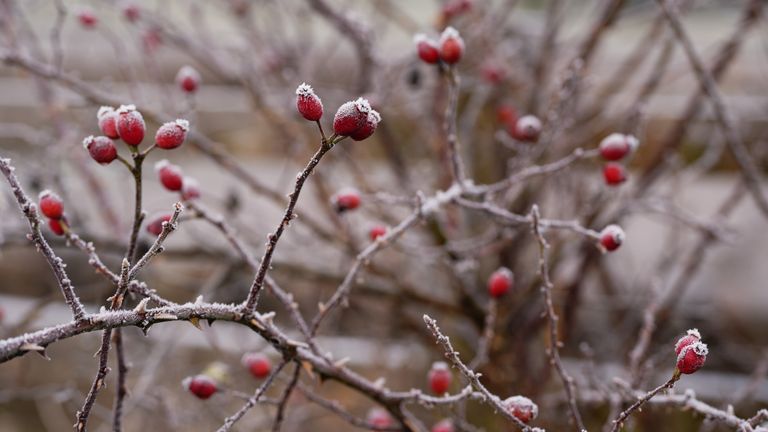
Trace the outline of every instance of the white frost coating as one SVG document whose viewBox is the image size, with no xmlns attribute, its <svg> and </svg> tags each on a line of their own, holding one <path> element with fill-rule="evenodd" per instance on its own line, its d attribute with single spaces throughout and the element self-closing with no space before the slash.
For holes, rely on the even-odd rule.
<svg viewBox="0 0 768 432">
<path fill-rule="evenodd" d="M 154 168 L 156 172 L 157 172 L 165 168 L 174 166 L 166 159 L 159 160 L 161 161 L 156 162 Z"/>
<path fill-rule="evenodd" d="M 518 131 L 533 130 L 537 131 L 541 130 L 542 124 L 540 120 L 535 116 L 527 115 L 520 118 L 517 123 L 516 127 L 517 127 Z"/>
<path fill-rule="evenodd" d="M 95 136 L 91 135 L 87 137 L 82 141 L 82 143 L 84 148 L 88 149 L 89 145 L 94 141 L 94 137 Z"/>
<path fill-rule="evenodd" d="M 600 149 L 605 149 L 622 148 L 626 145 L 628 145 L 627 137 L 623 134 L 619 133 L 612 133 L 604 138 L 600 143 L 599 146 Z"/>
<path fill-rule="evenodd" d="M 459 32 L 454 27 L 450 26 L 449 26 L 441 33 L 440 40 L 441 43 L 449 39 L 455 39 L 462 43 L 463 43 L 463 39 L 461 37 Z"/>
<path fill-rule="evenodd" d="M 704 356 L 708 355 L 708 347 L 706 344 L 699 341 L 691 345 L 691 349 L 699 356 Z"/>
<path fill-rule="evenodd" d="M 380 114 L 378 111 L 371 109 L 371 111 L 369 112 L 367 120 L 372 123 L 377 125 L 382 119 Z"/>
<path fill-rule="evenodd" d="M 694 329 L 690 329 L 687 331 L 687 335 L 690 335 L 696 337 L 697 339 L 701 339 L 701 337 L 700 333 L 697 328 L 692 328 Z"/>
<path fill-rule="evenodd" d="M 503 403 L 508 409 L 515 407 L 531 410 L 532 415 L 533 420 L 538 417 L 538 406 L 530 399 L 524 396 L 516 395 L 517 396 L 512 396 L 504 400 Z"/>
<path fill-rule="evenodd" d="M 188 77 L 198 81 L 200 80 L 200 75 L 198 71 L 189 65 L 184 65 L 186 66 L 181 67 L 177 75 L 177 81 Z"/>
<path fill-rule="evenodd" d="M 448 364 L 446 362 L 442 361 L 437 361 L 432 364 L 431 369 L 436 370 L 448 370 L 449 368 Z"/>
<path fill-rule="evenodd" d="M 316 96 L 315 92 L 311 86 L 305 83 L 303 83 L 297 87 L 296 91 L 296 95 L 302 97 L 308 98 L 309 97 Z"/>
<path fill-rule="evenodd" d="M 425 34 L 423 33 L 416 33 L 413 38 L 413 42 L 417 45 L 423 42 L 428 44 L 432 46 L 436 45 L 434 41 Z"/>
<path fill-rule="evenodd" d="M 109 106 L 101 106 L 98 111 L 97 114 L 97 119 L 100 120 L 105 116 L 111 114 L 115 112 L 114 108 Z"/>
<path fill-rule="evenodd" d="M 188 131 L 190 126 L 189 121 L 188 121 L 184 119 L 176 119 L 174 123 L 184 131 Z"/>
<path fill-rule="evenodd" d="M 617 225 L 613 224 L 605 227 L 601 233 L 600 232 L 601 237 L 608 235 L 611 236 L 615 243 L 621 244 L 625 241 L 626 235 L 622 228 Z"/>
<path fill-rule="evenodd" d="M 625 135 L 626 141 L 630 148 L 630 151 L 634 152 L 639 146 L 640 143 L 638 139 L 633 135 Z"/>
<path fill-rule="evenodd" d="M 136 111 L 136 106 L 132 104 L 128 104 L 126 105 L 122 105 L 118 108 L 116 112 L 119 114 L 125 114 L 134 111 Z"/>
<path fill-rule="evenodd" d="M 53 198 L 59 199 L 58 195 L 50 190 L 49 189 L 45 189 L 40 192 L 38 196 L 38 200 L 42 199 L 48 196 L 52 197 Z"/>
<path fill-rule="evenodd" d="M 367 113 L 371 112 L 372 109 L 367 99 L 361 97 L 354 101 L 354 105 L 357 110 L 361 113 Z"/>
</svg>

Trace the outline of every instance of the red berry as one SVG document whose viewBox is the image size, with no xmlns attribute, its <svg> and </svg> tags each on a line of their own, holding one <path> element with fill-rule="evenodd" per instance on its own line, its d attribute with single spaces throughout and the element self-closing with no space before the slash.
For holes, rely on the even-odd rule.
<svg viewBox="0 0 768 432">
<path fill-rule="evenodd" d="M 604 179 L 606 184 L 610 186 L 616 186 L 621 184 L 626 181 L 626 171 L 623 165 L 615 162 L 606 163 L 603 169 L 603 173 Z"/>
<path fill-rule="evenodd" d="M 523 396 L 512 396 L 503 401 L 504 406 L 507 408 L 508 412 L 522 422 L 527 423 L 536 418 L 538 414 L 538 406 L 528 398 Z"/>
<path fill-rule="evenodd" d="M 153 217 L 146 227 L 147 232 L 155 236 L 159 236 L 161 234 L 163 227 L 163 223 L 171 221 L 172 215 L 167 213 L 165 214 L 160 214 Z"/>
<path fill-rule="evenodd" d="M 117 130 L 117 119 L 118 117 L 116 111 L 111 107 L 107 106 L 103 106 L 98 110 L 97 119 L 99 128 L 104 135 L 112 139 L 116 139 L 120 137 Z"/>
<path fill-rule="evenodd" d="M 494 272 L 490 277 L 488 281 L 488 289 L 491 296 L 495 298 L 499 298 L 502 296 L 512 288 L 514 284 L 514 276 L 512 271 L 505 267 L 501 267 Z"/>
<path fill-rule="evenodd" d="M 617 225 L 608 225 L 603 229 L 599 235 L 600 237 L 600 243 L 605 250 L 609 251 L 613 251 L 619 248 L 625 239 L 625 234 L 623 230 Z"/>
<path fill-rule="evenodd" d="M 79 21 L 83 27 L 89 29 L 93 28 L 98 24 L 98 20 L 94 12 L 91 9 L 85 8 L 78 11 L 77 16 Z"/>
<path fill-rule="evenodd" d="M 605 160 L 614 161 L 622 159 L 630 153 L 635 150 L 639 142 L 634 136 L 621 134 L 617 133 L 613 133 L 604 138 L 599 145 L 599 150 L 601 155 Z"/>
<path fill-rule="evenodd" d="M 183 386 L 193 394 L 199 398 L 204 400 L 209 398 L 218 391 L 217 384 L 215 380 L 205 375 L 199 375 L 192 377 L 187 377 L 182 383 Z"/>
<path fill-rule="evenodd" d="M 178 72 L 176 76 L 176 81 L 179 86 L 184 92 L 188 93 L 192 93 L 196 92 L 201 82 L 201 76 L 193 67 L 189 66 L 183 66 Z"/>
<path fill-rule="evenodd" d="M 247 353 L 242 358 L 242 363 L 250 372 L 255 378 L 262 379 L 266 377 L 270 374 L 272 367 L 271 361 L 268 356 L 262 353 Z"/>
<path fill-rule="evenodd" d="M 516 124 L 518 119 L 518 115 L 517 111 L 513 106 L 506 104 L 502 104 L 496 107 L 497 121 L 504 125 L 511 126 L 513 129 Z"/>
<path fill-rule="evenodd" d="M 371 109 L 367 116 L 366 120 L 363 126 L 359 129 L 351 134 L 350 133 L 350 137 L 355 141 L 361 141 L 371 136 L 375 131 L 378 125 L 381 120 L 380 114 L 375 110 Z"/>
<path fill-rule="evenodd" d="M 379 428 L 388 428 L 393 426 L 393 422 L 392 418 L 389 413 L 385 410 L 381 408 L 372 408 L 368 413 L 367 418 L 367 422 L 372 426 Z"/>
<path fill-rule="evenodd" d="M 361 204 L 361 198 L 357 190 L 350 188 L 346 188 L 336 193 L 331 199 L 334 206 L 339 213 L 355 209 Z"/>
<path fill-rule="evenodd" d="M 386 226 L 380 225 L 376 225 L 370 229 L 369 234 L 371 241 L 374 241 L 380 237 L 385 235 L 386 234 L 388 230 Z"/>
<path fill-rule="evenodd" d="M 306 83 L 302 83 L 296 90 L 297 100 L 296 98 L 297 109 L 304 118 L 310 121 L 319 121 L 323 113 L 323 106 L 321 100 L 314 92 L 311 86 L 307 85 Z"/>
<path fill-rule="evenodd" d="M 427 64 L 435 64 L 439 62 L 440 54 L 436 43 L 423 34 L 417 34 L 414 38 L 414 42 L 416 43 L 417 51 L 419 58 Z"/>
<path fill-rule="evenodd" d="M 441 395 L 447 392 L 452 382 L 452 374 L 448 366 L 445 362 L 434 362 L 428 374 L 428 379 L 431 390 L 437 395 Z"/>
<path fill-rule="evenodd" d="M 150 54 L 154 53 L 163 43 L 162 35 L 160 30 L 156 28 L 149 28 L 141 35 L 143 47 L 146 52 Z"/>
<path fill-rule="evenodd" d="M 678 355 L 677 360 L 677 369 L 680 373 L 687 374 L 691 374 L 697 371 L 704 365 L 708 351 L 707 345 L 699 341 L 696 341 L 691 344 L 684 346 Z"/>
<path fill-rule="evenodd" d="M 140 10 L 138 5 L 132 1 L 124 1 L 122 7 L 122 12 L 125 19 L 132 23 L 137 21 L 140 17 Z"/>
<path fill-rule="evenodd" d="M 137 146 L 141 143 L 144 137 L 146 127 L 143 117 L 134 105 L 122 105 L 117 111 L 118 118 L 117 121 L 117 131 L 121 139 L 128 145 Z"/>
<path fill-rule="evenodd" d="M 185 140 L 189 126 L 188 120 L 178 119 L 173 122 L 169 122 L 162 125 L 156 132 L 155 140 L 157 147 L 164 149 L 173 149 L 180 146 Z"/>
<path fill-rule="evenodd" d="M 40 193 L 38 198 L 39 202 L 39 207 L 42 213 L 48 218 L 57 220 L 63 218 L 63 203 L 60 197 L 56 194 L 48 190 L 45 190 Z"/>
<path fill-rule="evenodd" d="M 454 432 L 454 427 L 452 421 L 449 419 L 444 419 L 437 423 L 432 427 L 431 432 Z"/>
<path fill-rule="evenodd" d="M 486 60 L 481 67 L 481 74 L 484 80 L 490 84 L 499 84 L 504 81 L 506 77 L 506 73 L 504 69 L 497 61 L 493 60 Z"/>
<path fill-rule="evenodd" d="M 354 101 L 349 101 L 341 105 L 334 116 L 333 130 L 336 135 L 343 136 L 350 136 L 366 125 L 371 108 L 369 102 L 363 98 L 359 98 Z"/>
<path fill-rule="evenodd" d="M 155 169 L 163 186 L 170 191 L 181 191 L 183 186 L 183 175 L 180 167 L 169 163 L 167 160 L 163 159 L 155 164 Z"/>
<path fill-rule="evenodd" d="M 65 232 L 64 227 L 61 220 L 57 219 L 49 219 L 48 221 L 48 225 L 51 231 L 55 234 L 61 236 L 63 236 Z"/>
<path fill-rule="evenodd" d="M 107 137 L 103 136 L 93 137 L 95 136 L 89 136 L 83 140 L 83 145 L 88 151 L 91 157 L 100 164 L 108 164 L 117 158 L 117 149 L 113 141 Z"/>
<path fill-rule="evenodd" d="M 442 32 L 440 40 L 440 57 L 442 61 L 450 65 L 458 62 L 461 58 L 464 52 L 465 47 L 464 42 L 457 30 L 449 26 Z"/>
<path fill-rule="evenodd" d="M 538 139 L 542 129 L 541 121 L 537 117 L 530 115 L 525 115 L 527 116 L 520 117 L 515 124 L 512 135 L 517 140 L 525 142 L 536 142 Z"/>
<path fill-rule="evenodd" d="M 183 177 L 183 184 L 181 192 L 181 196 L 183 200 L 188 201 L 199 198 L 201 194 L 199 187 L 199 183 L 194 179 L 190 177 Z"/>
<path fill-rule="evenodd" d="M 442 14 L 445 20 L 449 20 L 464 13 L 468 12 L 472 9 L 473 5 L 473 0 L 452 0 L 445 4 L 442 9 Z"/>
<path fill-rule="evenodd" d="M 694 328 L 687 331 L 687 334 L 679 339 L 675 345 L 675 351 L 676 355 L 679 355 L 683 348 L 693 343 L 701 340 L 701 336 L 698 330 Z"/>
</svg>

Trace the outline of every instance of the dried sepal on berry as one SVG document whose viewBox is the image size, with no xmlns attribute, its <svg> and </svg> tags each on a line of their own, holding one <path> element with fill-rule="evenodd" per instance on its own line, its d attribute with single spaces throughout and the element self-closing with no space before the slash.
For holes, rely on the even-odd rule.
<svg viewBox="0 0 768 432">
<path fill-rule="evenodd" d="M 296 88 L 296 103 L 298 112 L 306 119 L 310 121 L 318 121 L 321 119 L 323 112 L 323 107 L 321 99 L 316 95 L 312 87 L 305 83 L 303 83 Z"/>
</svg>

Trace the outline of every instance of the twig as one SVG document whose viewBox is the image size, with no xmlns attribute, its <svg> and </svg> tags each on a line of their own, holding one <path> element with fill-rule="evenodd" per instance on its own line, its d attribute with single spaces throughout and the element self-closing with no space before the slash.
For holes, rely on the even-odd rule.
<svg viewBox="0 0 768 432">
<path fill-rule="evenodd" d="M 230 430 L 234 424 L 238 421 L 252 408 L 256 405 L 277 376 L 287 364 L 286 360 L 280 362 L 277 366 L 257 389 L 253 395 L 248 400 L 244 406 L 234 414 L 226 418 L 224 423 L 221 427 L 217 429 L 217 432 L 226 432 Z"/>
<path fill-rule="evenodd" d="M 285 415 L 285 409 L 292 394 L 298 382 L 301 369 L 300 365 L 296 363 L 291 378 L 288 384 L 285 388 L 281 397 L 279 400 L 276 414 L 272 429 L 273 432 L 279 432 Z"/>
<path fill-rule="evenodd" d="M 618 432 L 623 425 L 623 423 L 633 412 L 641 407 L 641 406 L 660 392 L 665 389 L 672 388 L 681 375 L 675 373 L 667 382 L 650 391 L 634 403 L 628 408 L 619 414 L 619 415 L 613 422 L 613 426 L 610 432 Z"/>
</svg>

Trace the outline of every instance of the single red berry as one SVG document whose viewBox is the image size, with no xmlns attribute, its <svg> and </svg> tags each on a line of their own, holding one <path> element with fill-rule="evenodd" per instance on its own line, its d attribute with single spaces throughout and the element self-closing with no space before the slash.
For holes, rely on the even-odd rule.
<svg viewBox="0 0 768 432">
<path fill-rule="evenodd" d="M 122 105 L 117 111 L 118 118 L 117 121 L 117 131 L 121 139 L 128 145 L 137 146 L 141 143 L 144 137 L 146 126 L 143 117 L 134 105 Z"/>
<path fill-rule="evenodd" d="M 197 375 L 193 377 L 187 377 L 182 381 L 182 385 L 189 391 L 197 397 L 204 400 L 209 398 L 218 391 L 217 382 L 213 379 L 205 375 Z"/>
<path fill-rule="evenodd" d="M 138 5 L 132 1 L 128 0 L 123 2 L 122 7 L 122 11 L 124 18 L 128 21 L 132 23 L 136 22 L 140 17 L 140 9 Z"/>
<path fill-rule="evenodd" d="M 163 186 L 170 191 L 181 191 L 183 187 L 183 176 L 181 168 L 168 162 L 167 160 L 163 159 L 155 164 L 155 169 Z"/>
<path fill-rule="evenodd" d="M 40 193 L 38 198 L 40 211 L 48 218 L 57 220 L 62 218 L 64 209 L 62 200 L 58 195 L 48 190 L 45 190 Z"/>
<path fill-rule="evenodd" d="M 634 136 L 617 133 L 613 133 L 604 138 L 599 145 L 599 150 L 601 155 L 605 160 L 612 161 L 616 161 L 622 159 L 635 150 L 639 143 L 637 139 Z"/>
<path fill-rule="evenodd" d="M 682 348 L 677 358 L 677 369 L 680 373 L 687 374 L 691 374 L 697 371 L 704 365 L 708 351 L 707 345 L 699 341 L 697 341 Z"/>
<path fill-rule="evenodd" d="M 350 188 L 345 188 L 336 193 L 331 199 L 332 203 L 338 212 L 341 213 L 350 210 L 356 209 L 361 203 L 361 198 L 357 190 Z"/>
<path fill-rule="evenodd" d="M 528 398 L 523 396 L 513 396 L 504 400 L 503 403 L 510 414 L 519 420 L 524 423 L 528 423 L 538 416 L 538 406 Z"/>
<path fill-rule="evenodd" d="M 201 82 L 201 77 L 199 73 L 192 67 L 187 65 L 182 67 L 178 72 L 176 76 L 176 80 L 177 84 L 184 92 L 188 93 L 192 93 L 196 92 Z"/>
<path fill-rule="evenodd" d="M 698 330 L 694 328 L 687 331 L 687 334 L 678 340 L 675 345 L 675 354 L 679 355 L 683 348 L 701 340 L 701 336 Z"/>
<path fill-rule="evenodd" d="M 445 362 L 434 362 L 428 374 L 428 379 L 431 390 L 438 395 L 444 395 L 448 390 L 452 381 L 452 374 L 448 366 Z"/>
<path fill-rule="evenodd" d="M 59 236 L 63 236 L 65 233 L 64 227 L 62 223 L 62 220 L 56 219 L 49 219 L 48 221 L 48 225 L 51 231 L 55 234 Z"/>
<path fill-rule="evenodd" d="M 434 64 L 438 63 L 440 59 L 440 55 L 437 43 L 423 34 L 418 34 L 413 38 L 417 48 L 417 54 L 422 61 L 428 64 Z"/>
<path fill-rule="evenodd" d="M 442 61 L 449 65 L 457 63 L 463 55 L 465 47 L 464 42 L 457 30 L 449 26 L 442 32 L 439 45 L 440 45 L 440 57 Z"/>
<path fill-rule="evenodd" d="M 349 101 L 341 105 L 334 116 L 333 130 L 336 135 L 343 136 L 350 136 L 366 125 L 368 119 L 368 115 L 371 111 L 371 107 L 368 101 L 362 97 L 354 101 Z"/>
<path fill-rule="evenodd" d="M 268 356 L 262 353 L 255 352 L 253 353 L 246 353 L 242 358 L 242 363 L 256 379 L 262 379 L 268 376 L 272 369 L 272 364 Z"/>
<path fill-rule="evenodd" d="M 149 223 L 147 224 L 146 229 L 149 233 L 155 236 L 159 236 L 161 233 L 163 228 L 163 224 L 170 221 L 173 215 L 166 213 L 153 216 Z"/>
<path fill-rule="evenodd" d="M 619 248 L 625 240 L 625 234 L 621 227 L 617 225 L 612 224 L 607 226 L 603 229 L 599 235 L 600 239 L 600 243 L 605 250 L 609 251 L 613 251 Z"/>
<path fill-rule="evenodd" d="M 474 1 L 472 0 L 453 0 L 448 2 L 443 6 L 442 11 L 442 15 L 445 20 L 449 20 L 454 18 L 460 15 L 468 12 L 472 9 Z"/>
<path fill-rule="evenodd" d="M 392 418 L 389 413 L 385 410 L 381 408 L 372 408 L 368 413 L 366 418 L 368 423 L 372 426 L 379 428 L 388 428 L 393 426 L 393 422 Z"/>
<path fill-rule="evenodd" d="M 503 82 L 506 77 L 506 72 L 501 64 L 495 60 L 489 59 L 484 62 L 481 66 L 481 75 L 486 82 L 493 85 L 499 84 Z"/>
<path fill-rule="evenodd" d="M 450 419 L 444 419 L 432 426 L 431 432 L 454 432 L 454 428 L 453 423 Z"/>
<path fill-rule="evenodd" d="M 310 121 L 319 121 L 323 113 L 323 106 L 321 100 L 314 92 L 311 86 L 307 85 L 306 83 L 302 83 L 296 90 L 297 100 L 296 98 L 297 109 L 304 118 Z"/>
<path fill-rule="evenodd" d="M 514 275 L 512 271 L 505 267 L 501 267 L 494 272 L 490 277 L 488 281 L 488 289 L 491 296 L 495 298 L 500 298 L 514 286 Z"/>
<path fill-rule="evenodd" d="M 98 110 L 97 119 L 99 128 L 104 135 L 112 139 L 116 139 L 120 137 L 117 130 L 117 119 L 118 117 L 116 111 L 111 107 L 107 106 L 103 106 Z"/>
<path fill-rule="evenodd" d="M 385 235 L 386 234 L 388 230 L 386 226 L 380 225 L 376 225 L 370 229 L 369 234 L 371 241 L 374 241 L 380 237 Z"/>
<path fill-rule="evenodd" d="M 95 136 L 89 136 L 83 140 L 83 145 L 88 151 L 91 157 L 100 164 L 108 164 L 117 158 L 117 149 L 113 141 L 107 137 L 103 136 L 93 137 Z"/>
<path fill-rule="evenodd" d="M 350 134 L 350 138 L 356 141 L 361 141 L 371 136 L 375 131 L 378 125 L 381 120 L 380 114 L 375 110 L 371 109 L 367 116 L 366 120 L 363 126 L 356 131 Z"/>
<path fill-rule="evenodd" d="M 518 114 L 516 109 L 512 105 L 506 104 L 501 104 L 497 106 L 496 111 L 497 121 L 501 124 L 508 126 L 512 126 L 512 129 L 516 125 L 518 118 Z"/>
<path fill-rule="evenodd" d="M 144 31 L 141 37 L 144 50 L 149 54 L 153 54 L 163 44 L 163 40 L 161 32 L 158 28 L 149 28 Z"/>
<path fill-rule="evenodd" d="M 183 200 L 188 201 L 196 199 L 200 197 L 201 193 L 199 187 L 199 183 L 194 179 L 190 177 L 185 176 L 183 179 L 183 184 L 181 192 L 181 196 Z"/>
<path fill-rule="evenodd" d="M 538 139 L 542 129 L 542 122 L 536 117 L 529 114 L 518 119 L 515 124 L 512 135 L 516 139 L 525 142 L 536 142 Z"/>
<path fill-rule="evenodd" d="M 604 179 L 606 184 L 610 186 L 617 186 L 621 184 L 626 181 L 626 170 L 622 164 L 614 162 L 610 162 L 605 164 L 603 168 L 603 173 Z"/>
<path fill-rule="evenodd" d="M 156 132 L 155 140 L 157 147 L 168 150 L 169 149 L 173 149 L 180 146 L 185 140 L 189 128 L 189 124 L 188 120 L 178 119 L 173 122 L 169 122 L 162 125 Z"/>
<path fill-rule="evenodd" d="M 81 25 L 85 28 L 90 29 L 94 28 L 97 24 L 98 20 L 95 14 L 92 9 L 86 8 L 82 8 L 77 14 L 78 19 Z"/>
</svg>

